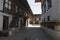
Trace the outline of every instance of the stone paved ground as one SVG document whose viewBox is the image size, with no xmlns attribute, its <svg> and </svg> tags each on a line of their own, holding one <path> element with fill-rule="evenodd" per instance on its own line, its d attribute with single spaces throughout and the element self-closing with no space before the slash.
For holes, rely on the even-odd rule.
<svg viewBox="0 0 60 40">
<path fill-rule="evenodd" d="M 54 39 L 49 35 L 41 28 L 27 28 L 26 30 L 22 30 L 21 32 L 21 30 L 17 31 L 15 31 L 13 35 L 8 37 L 0 37 L 0 40 L 56 40 Z"/>
</svg>

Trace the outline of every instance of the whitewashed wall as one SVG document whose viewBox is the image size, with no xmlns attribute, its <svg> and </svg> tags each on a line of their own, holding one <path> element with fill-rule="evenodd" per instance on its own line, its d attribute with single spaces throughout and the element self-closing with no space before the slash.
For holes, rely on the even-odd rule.
<svg viewBox="0 0 60 40">
<path fill-rule="evenodd" d="M 52 0 L 52 8 L 49 9 L 46 13 L 42 14 L 42 17 L 46 19 L 47 22 L 47 17 L 50 16 L 50 20 L 52 21 L 53 20 L 59 20 L 59 15 L 60 17 L 59 12 L 59 0 Z"/>
<path fill-rule="evenodd" d="M 12 15 L 5 14 L 0 12 L 0 31 L 4 30 L 3 29 L 3 14 L 5 16 L 9 16 L 9 25 L 12 19 Z"/>
<path fill-rule="evenodd" d="M 0 15 L 0 31 L 2 31 L 3 27 L 3 17 L 4 16 Z"/>
<path fill-rule="evenodd" d="M 59 15 L 60 15 L 60 0 L 59 1 Z M 60 16 L 59 16 L 59 20 L 60 20 Z"/>
<path fill-rule="evenodd" d="M 12 15 L 10 15 L 9 18 L 9 25 L 10 27 L 10 23 L 12 22 Z"/>
<path fill-rule="evenodd" d="M 0 10 L 3 10 L 3 0 L 0 0 Z"/>
</svg>

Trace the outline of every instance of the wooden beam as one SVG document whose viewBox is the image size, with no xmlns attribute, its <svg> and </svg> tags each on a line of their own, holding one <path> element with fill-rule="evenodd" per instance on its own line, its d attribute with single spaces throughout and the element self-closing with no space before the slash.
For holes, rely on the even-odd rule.
<svg viewBox="0 0 60 40">
<path fill-rule="evenodd" d="M 35 2 L 41 2 L 41 0 L 35 0 Z"/>
</svg>

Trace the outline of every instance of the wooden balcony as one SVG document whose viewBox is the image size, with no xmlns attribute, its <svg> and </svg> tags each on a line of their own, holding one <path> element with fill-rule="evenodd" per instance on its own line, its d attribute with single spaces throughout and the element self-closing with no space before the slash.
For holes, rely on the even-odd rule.
<svg viewBox="0 0 60 40">
<path fill-rule="evenodd" d="M 2 12 L 9 14 L 16 15 L 14 14 L 18 13 L 20 15 L 24 15 L 24 14 L 25 13 L 29 13 L 32 14 L 32 12 L 27 1 L 28 0 L 12 0 L 14 1 L 10 0 L 11 2 L 11 9 L 8 8 L 10 7 L 6 8 L 5 5 L 5 0 L 4 3 Z M 16 13 L 16 9 L 18 11 Z M 22 11 L 24 11 L 24 12 L 23 14 L 23 12 Z M 16 7 L 17 7 L 18 8 L 16 8 Z M 20 10 L 21 9 L 21 12 Z"/>
</svg>

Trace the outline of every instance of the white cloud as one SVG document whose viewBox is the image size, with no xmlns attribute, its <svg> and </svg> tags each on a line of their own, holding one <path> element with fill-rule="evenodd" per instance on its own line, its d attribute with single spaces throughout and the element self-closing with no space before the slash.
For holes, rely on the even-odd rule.
<svg viewBox="0 0 60 40">
<path fill-rule="evenodd" d="M 35 3 L 35 0 L 27 0 L 32 10 L 33 14 L 41 14 L 42 13 L 41 8 L 41 2 L 39 2 Z"/>
</svg>

